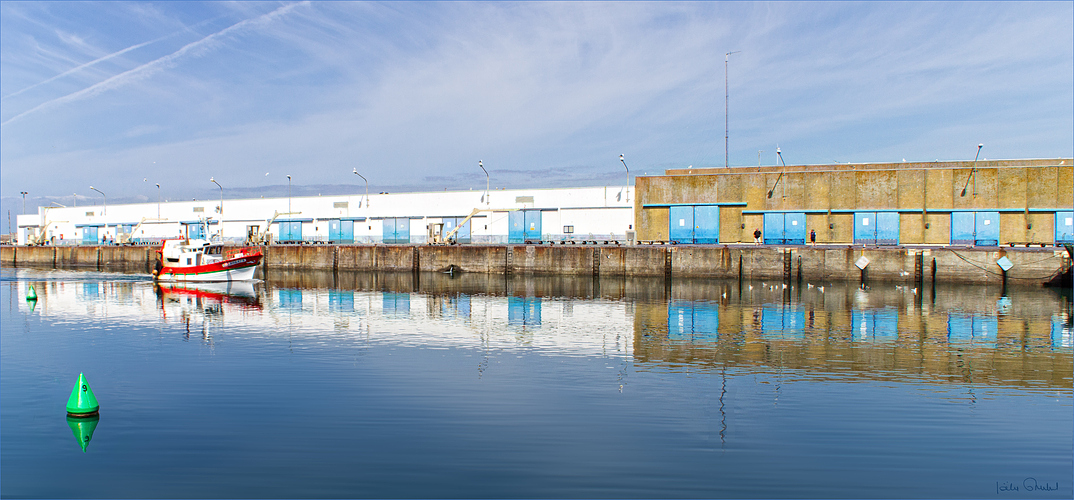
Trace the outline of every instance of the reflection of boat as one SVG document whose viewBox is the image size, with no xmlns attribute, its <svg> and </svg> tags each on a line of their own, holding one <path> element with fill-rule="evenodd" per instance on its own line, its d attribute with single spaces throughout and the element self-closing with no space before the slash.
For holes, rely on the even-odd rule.
<svg viewBox="0 0 1074 500">
<path fill-rule="evenodd" d="M 199 302 L 235 304 L 260 308 L 261 304 L 256 292 L 252 281 L 233 281 L 229 282 L 186 282 L 164 283 L 158 284 L 158 290 L 163 297 L 169 299 L 194 299 Z"/>
<path fill-rule="evenodd" d="M 174 239 L 165 241 L 158 253 L 158 260 L 153 276 L 159 281 L 188 281 L 221 282 L 252 280 L 255 271 L 263 256 L 259 249 L 247 247 L 227 250 L 220 244 L 214 244 L 204 239 Z"/>
</svg>

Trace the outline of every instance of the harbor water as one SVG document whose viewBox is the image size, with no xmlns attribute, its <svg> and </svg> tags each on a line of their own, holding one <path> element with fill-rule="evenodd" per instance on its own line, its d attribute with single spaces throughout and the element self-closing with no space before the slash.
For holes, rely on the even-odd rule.
<svg viewBox="0 0 1074 500">
<path fill-rule="evenodd" d="M 269 272 L 264 282 L 159 287 L 142 274 L 5 267 L 0 273 L 0 496 L 67 498 L 240 498 L 530 497 L 715 498 L 1071 498 L 1074 475 L 1074 332 L 1069 291 L 994 286 L 876 284 L 556 277 L 466 274 Z M 101 405 L 98 418 L 68 419 L 64 407 L 81 373 Z"/>
</svg>

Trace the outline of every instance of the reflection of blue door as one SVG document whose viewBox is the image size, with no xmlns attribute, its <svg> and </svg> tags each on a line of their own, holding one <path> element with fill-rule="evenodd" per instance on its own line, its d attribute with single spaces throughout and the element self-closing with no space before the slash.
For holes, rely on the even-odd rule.
<svg viewBox="0 0 1074 500">
<path fill-rule="evenodd" d="M 951 239 L 950 243 L 954 245 L 973 245 L 975 241 L 975 216 L 974 212 L 951 212 Z"/>
<path fill-rule="evenodd" d="M 693 243 L 694 213 L 693 206 L 671 206 L 669 209 L 669 238 L 672 243 L 677 243 L 684 244 Z"/>
<path fill-rule="evenodd" d="M 382 307 L 382 313 L 388 316 L 407 317 L 410 312 L 410 294 L 406 293 L 383 292 L 382 296 L 383 300 Z"/>
<path fill-rule="evenodd" d="M 529 241 L 542 240 L 541 214 L 541 210 L 524 210 L 524 240 Z"/>
<path fill-rule="evenodd" d="M 1055 235 L 1054 240 L 1056 244 L 1067 243 L 1074 243 L 1074 212 L 1056 212 L 1054 225 L 1055 227 Z"/>
<path fill-rule="evenodd" d="M 855 341 L 885 341 L 896 340 L 898 336 L 898 321 L 897 312 L 893 309 L 882 309 L 878 310 L 852 310 L 851 339 Z"/>
<path fill-rule="evenodd" d="M 952 313 L 948 317 L 948 340 L 952 343 L 964 343 L 976 346 L 994 348 L 996 344 L 998 325 L 998 318 L 993 316 L 983 316 Z"/>
<path fill-rule="evenodd" d="M 278 292 L 278 302 L 280 307 L 286 309 L 302 309 L 302 290 L 296 289 L 280 289 Z"/>
<path fill-rule="evenodd" d="M 337 291 L 329 290 L 329 310 L 335 312 L 352 312 L 354 309 L 354 291 Z"/>
<path fill-rule="evenodd" d="M 509 325 L 520 326 L 539 326 L 541 323 L 541 299 L 536 297 L 522 297 L 508 296 L 508 321 Z"/>
<path fill-rule="evenodd" d="M 96 244 L 98 241 L 98 227 L 82 227 L 82 244 Z"/>
<path fill-rule="evenodd" d="M 701 244 L 713 244 L 718 243 L 719 229 L 719 206 L 704 205 L 706 206 L 694 206 L 694 227 L 693 242 Z"/>
<path fill-rule="evenodd" d="M 671 301 L 668 306 L 668 336 L 670 340 L 689 341 L 718 341 L 719 312 L 716 303 L 685 301 Z"/>
<path fill-rule="evenodd" d="M 997 246 L 999 243 L 999 212 L 976 212 L 975 217 L 975 244 L 985 246 Z"/>
<path fill-rule="evenodd" d="M 771 305 L 762 307 L 761 316 L 761 336 L 768 340 L 792 340 L 804 338 L 805 316 L 804 308 L 789 306 L 778 306 Z"/>
</svg>

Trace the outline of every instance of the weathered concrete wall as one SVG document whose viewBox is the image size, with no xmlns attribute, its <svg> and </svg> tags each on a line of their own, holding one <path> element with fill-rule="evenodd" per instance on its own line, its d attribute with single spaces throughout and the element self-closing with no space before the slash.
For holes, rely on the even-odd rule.
<svg viewBox="0 0 1074 500">
<path fill-rule="evenodd" d="M 667 276 L 675 278 L 728 278 L 788 280 L 875 281 L 915 282 L 1002 283 L 1005 275 L 995 261 L 1006 256 L 1014 266 L 1005 276 L 1009 283 L 1040 284 L 1071 264 L 1063 249 L 1034 247 L 996 248 L 865 248 L 853 246 L 796 246 L 790 247 L 742 245 L 615 246 L 471 245 L 453 246 L 363 245 L 278 245 L 264 247 L 266 273 L 310 271 L 403 271 L 442 272 L 452 269 L 463 273 L 616 276 Z M 6 247 L 1 255 L 5 265 L 70 268 L 144 268 L 149 273 L 156 249 L 141 247 L 105 247 Z M 854 264 L 863 256 L 870 261 L 864 272 Z"/>
</svg>

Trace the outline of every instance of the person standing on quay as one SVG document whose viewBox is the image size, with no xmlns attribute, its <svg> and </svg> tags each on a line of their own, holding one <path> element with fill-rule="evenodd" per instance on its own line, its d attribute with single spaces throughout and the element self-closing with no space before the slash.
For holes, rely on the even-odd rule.
<svg viewBox="0 0 1074 500">
<path fill-rule="evenodd" d="M 760 244 L 761 242 L 761 237 L 762 233 L 761 233 L 760 229 L 755 229 L 754 233 L 753 233 L 755 240 L 755 244 Z"/>
<path fill-rule="evenodd" d="M 816 234 L 815 229 L 811 229 L 810 234 L 810 242 L 812 246 L 815 246 L 816 240 Z"/>
</svg>

